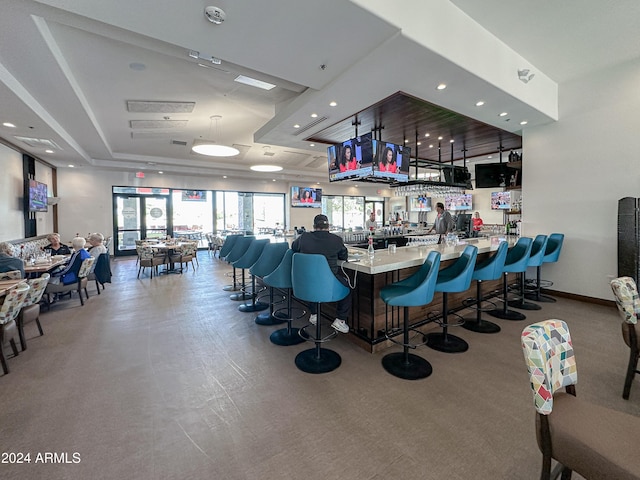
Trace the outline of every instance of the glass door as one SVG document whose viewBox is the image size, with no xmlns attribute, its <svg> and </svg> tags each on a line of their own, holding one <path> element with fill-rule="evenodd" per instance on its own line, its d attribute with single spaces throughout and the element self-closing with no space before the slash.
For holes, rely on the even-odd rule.
<svg viewBox="0 0 640 480">
<path fill-rule="evenodd" d="M 147 239 L 161 239 L 166 237 L 168 229 L 167 220 L 167 196 L 142 196 L 122 194 L 114 194 L 114 251 L 116 256 L 136 255 L 136 240 Z"/>
<path fill-rule="evenodd" d="M 366 220 L 369 220 L 372 211 L 375 215 L 375 219 L 378 224 L 378 228 L 384 226 L 385 221 L 384 214 L 384 203 L 381 201 L 366 201 L 365 206 Z"/>
</svg>

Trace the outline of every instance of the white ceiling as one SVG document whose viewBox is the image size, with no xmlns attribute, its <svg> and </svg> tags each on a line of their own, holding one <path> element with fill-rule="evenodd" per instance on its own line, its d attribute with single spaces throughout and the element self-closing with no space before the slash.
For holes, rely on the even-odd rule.
<svg viewBox="0 0 640 480">
<path fill-rule="evenodd" d="M 0 122 L 12 122 L 17 128 L 0 127 L 0 139 L 63 169 L 70 163 L 82 168 L 177 172 L 182 174 L 318 181 L 326 180 L 326 145 L 311 146 L 304 140 L 317 131 L 351 116 L 399 90 L 512 132 L 521 132 L 520 120 L 527 120 L 529 126 L 557 120 L 556 83 L 640 57 L 640 31 L 635 24 L 640 16 L 640 2 L 633 0 L 568 0 L 560 1 L 492 0 L 405 0 L 402 10 L 381 0 L 324 0 L 320 2 L 293 0 L 252 1 L 154 0 L 3 0 L 0 10 Z M 129 113 L 128 100 L 196 103 L 192 113 Z M 215 159 L 191 153 L 190 146 L 201 137 L 236 146 L 242 153 L 230 159 Z M 232 81 L 240 73 L 278 85 L 269 92 Z M 203 13 L 206 5 L 222 7 L 228 15 L 222 26 L 208 22 Z M 250 173 L 247 166 L 260 163 L 280 164 L 285 169 L 276 175 Z M 30 146 L 16 136 L 53 141 L 58 147 L 49 155 L 41 145 Z M 527 67 L 537 76 L 527 85 L 517 80 L 517 69 Z M 139 120 L 151 120 L 155 128 L 131 128 Z M 313 121 L 312 112 L 327 119 L 299 134 Z M 209 117 L 213 115 L 223 116 L 215 129 Z M 434 88 L 442 81 L 450 86 L 441 93 Z M 199 51 L 200 60 L 188 57 L 189 50 Z M 223 61 L 219 66 L 205 60 L 213 56 Z M 474 107 L 478 98 L 487 101 L 485 108 Z M 497 116 L 500 111 L 510 112 L 507 119 Z M 337 107 L 327 105 L 335 99 Z"/>
</svg>

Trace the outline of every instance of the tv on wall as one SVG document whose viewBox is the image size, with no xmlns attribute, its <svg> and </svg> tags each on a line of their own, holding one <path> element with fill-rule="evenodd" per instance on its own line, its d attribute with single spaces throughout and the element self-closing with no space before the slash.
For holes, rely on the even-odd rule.
<svg viewBox="0 0 640 480">
<path fill-rule="evenodd" d="M 47 212 L 48 210 L 47 200 L 48 192 L 47 185 L 33 180 L 28 180 L 28 207 L 30 212 Z"/>
<path fill-rule="evenodd" d="M 455 211 L 472 210 L 472 194 L 458 194 L 456 195 L 451 195 L 445 196 L 445 209 L 451 211 Z"/>
<path fill-rule="evenodd" d="M 505 191 L 503 192 L 492 192 L 491 197 L 491 210 L 511 210 L 511 191 Z"/>
<path fill-rule="evenodd" d="M 420 212 L 422 211 L 427 212 L 432 210 L 432 206 L 431 197 L 428 197 L 420 195 L 420 196 L 410 198 L 410 211 L 415 212 Z"/>
<path fill-rule="evenodd" d="M 291 207 L 302 207 L 321 208 L 322 204 L 322 189 L 318 188 L 303 187 L 297 186 L 291 186 Z"/>
<path fill-rule="evenodd" d="M 182 201 L 199 201 L 206 202 L 207 196 L 207 192 L 199 190 L 182 190 Z"/>
</svg>

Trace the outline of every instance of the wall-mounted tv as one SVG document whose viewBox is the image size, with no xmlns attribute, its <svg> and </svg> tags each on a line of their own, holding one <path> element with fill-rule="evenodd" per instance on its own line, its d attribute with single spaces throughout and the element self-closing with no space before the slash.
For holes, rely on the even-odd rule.
<svg viewBox="0 0 640 480">
<path fill-rule="evenodd" d="M 199 190 L 182 190 L 182 201 L 197 201 L 206 202 L 207 198 L 207 192 Z"/>
<path fill-rule="evenodd" d="M 375 153 L 373 164 L 373 177 L 388 179 L 400 182 L 407 182 L 409 173 L 409 165 L 411 149 L 403 145 L 398 145 L 387 142 L 373 140 L 374 151 Z"/>
<path fill-rule="evenodd" d="M 427 197 L 421 195 L 416 197 L 410 197 L 410 211 L 415 212 L 427 212 L 432 210 L 432 206 L 431 197 Z"/>
<path fill-rule="evenodd" d="M 373 149 L 372 133 L 365 135 L 353 138 L 342 143 L 330 146 L 327 151 L 329 175 L 329 181 L 335 181 L 350 179 L 356 179 L 366 177 L 372 175 Z"/>
<path fill-rule="evenodd" d="M 47 200 L 48 192 L 47 185 L 33 180 L 28 180 L 28 207 L 30 212 L 47 212 L 48 210 Z"/>
<path fill-rule="evenodd" d="M 505 191 L 503 192 L 492 192 L 491 197 L 491 210 L 511 210 L 511 191 Z"/>
<path fill-rule="evenodd" d="M 456 195 L 451 195 L 445 196 L 445 209 L 451 211 L 455 211 L 472 210 L 472 194 L 458 194 Z"/>
<path fill-rule="evenodd" d="M 291 207 L 302 207 L 321 208 L 322 204 L 322 189 L 318 188 L 303 187 L 297 186 L 291 186 Z"/>
</svg>

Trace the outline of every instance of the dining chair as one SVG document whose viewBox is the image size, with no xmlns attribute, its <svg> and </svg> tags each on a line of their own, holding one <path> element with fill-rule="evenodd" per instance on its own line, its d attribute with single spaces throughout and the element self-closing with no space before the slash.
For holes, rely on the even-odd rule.
<svg viewBox="0 0 640 480">
<path fill-rule="evenodd" d="M 19 354 L 16 343 L 19 338 L 18 330 L 15 320 L 18 315 L 25 300 L 30 287 L 27 283 L 20 283 L 6 294 L 4 302 L 0 308 L 0 361 L 4 374 L 8 374 L 9 370 L 4 353 L 4 347 L 5 341 L 8 341 L 15 356 Z"/>
<path fill-rule="evenodd" d="M 4 272 L 0 273 L 0 281 L 5 280 L 15 280 L 22 279 L 22 273 L 18 270 L 10 270 L 12 271 Z"/>
<path fill-rule="evenodd" d="M 140 274 L 143 269 L 150 268 L 150 279 L 152 279 L 154 270 L 158 271 L 157 266 L 167 263 L 166 255 L 163 253 L 157 253 L 150 245 L 143 245 L 136 248 L 138 252 L 139 265 L 137 278 L 139 278 Z"/>
<path fill-rule="evenodd" d="M 49 297 L 52 294 L 57 294 L 59 297 L 67 294 L 71 295 L 73 291 L 77 291 L 81 302 L 81 305 L 84 306 L 84 299 L 82 295 L 82 290 L 84 290 L 87 300 L 89 297 L 88 292 L 86 287 L 88 282 L 87 278 L 92 268 L 95 261 L 95 257 L 90 257 L 82 261 L 77 277 L 77 281 L 68 285 L 60 284 L 56 284 L 48 283 L 44 292 L 47 294 L 47 305 L 51 304 Z"/>
<path fill-rule="evenodd" d="M 524 357 L 528 370 L 536 414 L 536 436 L 539 448 L 543 455 L 540 480 L 548 480 L 562 474 L 562 479 L 570 479 L 573 471 L 588 479 L 638 480 L 640 470 L 640 456 L 637 452 L 637 440 L 640 436 L 640 417 L 624 413 L 588 402 L 576 396 L 577 368 L 572 341 L 567 324 L 563 320 L 551 319 L 530 325 L 523 330 L 521 340 Z M 552 459 L 558 463 L 552 472 Z"/>
<path fill-rule="evenodd" d="M 110 267 L 110 256 L 108 252 L 100 254 L 97 258 L 93 271 L 89 275 L 87 279 L 95 281 L 97 292 L 100 295 L 100 286 L 104 289 L 106 283 L 111 283 L 111 279 L 112 273 Z"/>
<path fill-rule="evenodd" d="M 27 280 L 27 282 L 30 287 L 19 314 L 16 321 L 21 345 L 23 351 L 27 349 L 26 338 L 24 332 L 24 325 L 31 322 L 35 321 L 41 337 L 44 333 L 39 318 L 41 308 L 40 304 L 50 277 L 49 273 L 46 273 L 37 278 Z"/>
</svg>

